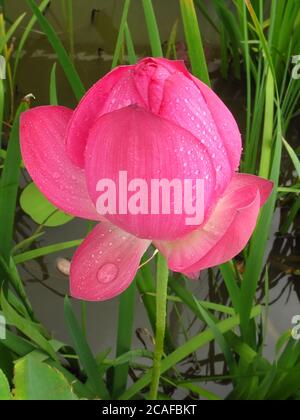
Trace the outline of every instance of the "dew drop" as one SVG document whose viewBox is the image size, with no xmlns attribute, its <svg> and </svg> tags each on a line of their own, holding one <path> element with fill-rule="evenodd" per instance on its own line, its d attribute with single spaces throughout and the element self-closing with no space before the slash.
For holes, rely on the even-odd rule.
<svg viewBox="0 0 300 420">
<path fill-rule="evenodd" d="M 97 279 L 99 283 L 106 284 L 112 282 L 117 278 L 119 271 L 118 267 L 115 264 L 111 263 L 106 263 L 99 269 L 97 275 Z"/>
</svg>

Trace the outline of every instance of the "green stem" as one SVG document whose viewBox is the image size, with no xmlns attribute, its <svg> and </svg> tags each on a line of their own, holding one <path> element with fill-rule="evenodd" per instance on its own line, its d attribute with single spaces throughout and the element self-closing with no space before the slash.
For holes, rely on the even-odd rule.
<svg viewBox="0 0 300 420">
<path fill-rule="evenodd" d="M 156 311 L 156 329 L 155 348 L 153 364 L 153 370 L 152 379 L 149 397 L 150 400 L 157 400 L 157 395 L 158 391 L 161 372 L 161 362 L 164 351 L 164 346 L 166 325 L 167 305 L 168 273 L 168 267 L 166 261 L 160 253 L 158 256 L 157 269 L 157 288 Z"/>
</svg>

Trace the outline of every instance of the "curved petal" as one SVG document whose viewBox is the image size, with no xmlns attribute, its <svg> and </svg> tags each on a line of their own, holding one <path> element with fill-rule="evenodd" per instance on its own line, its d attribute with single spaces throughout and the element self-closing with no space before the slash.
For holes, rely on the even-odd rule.
<svg viewBox="0 0 300 420">
<path fill-rule="evenodd" d="M 204 258 L 192 266 L 191 266 L 184 270 L 188 273 L 193 273 L 222 264 L 230 260 L 236 256 L 245 248 L 255 229 L 260 208 L 260 195 L 258 190 L 256 190 L 256 195 L 252 202 L 248 205 L 239 209 L 233 221 L 222 238 L 207 254 Z"/>
<path fill-rule="evenodd" d="M 84 153 L 86 146 L 89 132 L 96 120 L 101 116 L 112 111 L 134 104 L 138 104 L 143 105 L 143 101 L 140 95 L 136 89 L 132 74 L 134 66 L 119 66 L 96 83 L 85 95 L 75 110 L 68 127 L 66 139 L 67 151 L 72 161 L 78 166 L 84 168 Z"/>
<path fill-rule="evenodd" d="M 193 78 L 194 81 L 199 88 L 204 98 L 209 109 L 219 134 L 223 141 L 231 164 L 232 170 L 235 171 L 239 168 L 242 150 L 242 146 L 241 135 L 235 119 L 230 111 L 216 94 L 205 84 L 197 78 Z"/>
<path fill-rule="evenodd" d="M 226 262 L 227 252 L 230 256 L 227 260 L 232 258 L 239 253 L 246 244 L 252 233 L 256 223 L 259 209 L 265 202 L 267 198 L 271 193 L 273 184 L 269 181 L 264 180 L 258 177 L 244 174 L 236 174 L 233 178 L 223 197 L 219 201 L 206 224 L 201 228 L 195 231 L 183 238 L 172 242 L 156 242 L 155 244 L 167 258 L 170 268 L 175 271 L 181 271 L 190 273 L 199 271 L 202 267 L 202 261 L 213 261 L 214 254 L 217 262 L 222 249 L 224 252 L 224 257 Z M 186 271 L 188 267 L 192 267 L 194 269 Z"/>
<path fill-rule="evenodd" d="M 162 58 L 145 58 L 136 65 L 133 71 L 133 76 L 137 90 L 143 98 L 148 110 L 156 114 L 159 112 L 162 102 L 164 94 L 164 89 L 165 81 L 173 74 L 177 72 L 185 74 L 189 77 L 189 73 L 185 66 L 184 62 L 180 61 L 174 61 Z"/>
<path fill-rule="evenodd" d="M 242 174 L 235 174 L 234 178 L 232 182 L 229 186 L 227 191 L 229 192 L 232 190 L 249 186 L 256 186 L 260 193 L 260 202 L 261 208 L 269 198 L 272 192 L 274 186 L 273 182 L 257 176 L 249 174 L 245 174 L 241 173 Z"/>
<path fill-rule="evenodd" d="M 230 182 L 233 175 L 234 171 L 231 165 L 230 158 L 225 146 L 225 141 L 218 128 L 209 107 L 200 90 L 193 81 L 182 73 L 175 73 L 166 80 L 165 84 L 163 101 L 159 111 L 159 115 L 173 122 L 186 129 L 196 137 L 206 149 L 210 156 L 213 162 L 216 174 L 216 191 L 219 196 L 223 193 Z M 227 124 L 227 114 L 224 114 L 223 120 L 223 124 Z"/>
<path fill-rule="evenodd" d="M 136 106 L 131 106 L 109 114 L 100 118 L 91 131 L 86 152 L 86 173 L 89 192 L 95 205 L 100 197 L 99 181 L 108 179 L 113 181 L 117 191 L 116 197 L 117 207 L 105 216 L 108 220 L 136 236 L 149 239 L 175 239 L 193 230 L 202 223 L 203 218 L 193 226 L 187 224 L 187 217 L 192 215 L 188 208 L 182 205 L 184 192 L 188 190 L 184 188 L 184 182 L 189 179 L 195 187 L 196 180 L 203 180 L 204 188 L 204 209 L 208 210 L 214 198 L 215 179 L 211 161 L 206 151 L 198 140 L 185 130 Z M 176 181 L 176 195 L 171 189 L 171 198 L 168 198 L 166 189 L 159 189 L 159 196 L 154 193 L 153 182 L 162 180 Z M 123 212 L 119 211 L 121 202 L 124 197 L 124 188 L 120 186 L 120 171 L 126 175 L 125 189 L 130 188 L 133 193 L 128 194 L 129 210 L 127 205 Z M 138 201 L 140 210 L 134 213 L 132 200 L 138 191 L 138 187 L 134 187 L 133 183 L 139 181 L 141 197 Z M 195 205 L 196 195 L 194 189 L 191 202 Z M 167 201 L 167 205 L 163 207 L 163 201 Z"/>
<path fill-rule="evenodd" d="M 141 258 L 150 245 L 150 241 L 142 240 L 122 231 L 116 227 L 107 222 L 103 222 L 96 226 L 76 252 L 71 265 L 71 295 L 75 298 L 90 301 L 101 301 L 113 298 L 121 293 L 130 285 L 134 278 L 139 266 Z"/>
<path fill-rule="evenodd" d="M 67 125 L 72 115 L 72 111 L 67 108 L 56 106 L 47 106 L 45 107 L 37 107 L 26 112 L 21 115 L 20 129 L 20 136 L 22 156 L 26 167 L 33 180 L 44 195 L 57 207 L 67 213 L 75 216 L 93 220 L 99 220 L 100 218 L 88 194 L 86 184 L 84 171 L 74 166 L 67 156 L 64 140 Z"/>
</svg>

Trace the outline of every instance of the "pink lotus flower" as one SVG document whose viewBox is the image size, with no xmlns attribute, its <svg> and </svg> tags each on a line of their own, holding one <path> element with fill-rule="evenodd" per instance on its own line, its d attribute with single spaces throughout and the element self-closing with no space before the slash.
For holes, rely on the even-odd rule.
<svg viewBox="0 0 300 420">
<path fill-rule="evenodd" d="M 189 275 L 223 263 L 235 257 L 246 245 L 255 228 L 260 209 L 268 198 L 272 190 L 272 183 L 255 176 L 237 173 L 241 155 L 241 137 L 236 123 L 231 113 L 211 89 L 190 74 L 182 62 L 148 58 L 133 66 L 122 66 L 115 69 L 91 88 L 74 111 L 60 106 L 37 107 L 24 113 L 21 119 L 21 146 L 24 162 L 33 180 L 48 199 L 60 209 L 75 216 L 100 222 L 79 248 L 73 259 L 71 269 L 71 293 L 73 297 L 93 301 L 109 299 L 123 292 L 131 283 L 138 269 L 141 258 L 152 242 L 166 257 L 171 270 Z M 133 215 L 123 214 L 109 215 L 103 220 L 96 211 L 97 183 L 102 178 L 116 179 L 120 171 L 127 171 L 130 179 L 139 178 L 149 180 L 153 178 L 180 179 L 205 179 L 205 220 L 201 226 L 188 226 L 183 222 L 185 215 Z"/>
</svg>

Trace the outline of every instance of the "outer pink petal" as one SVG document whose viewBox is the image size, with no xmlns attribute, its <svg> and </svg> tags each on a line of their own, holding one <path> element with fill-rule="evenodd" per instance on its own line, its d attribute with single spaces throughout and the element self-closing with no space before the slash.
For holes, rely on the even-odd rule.
<svg viewBox="0 0 300 420">
<path fill-rule="evenodd" d="M 236 174 L 224 195 L 219 201 L 208 221 L 202 228 L 195 231 L 183 238 L 172 242 L 156 242 L 156 246 L 167 256 L 171 270 L 191 273 L 199 271 L 202 267 L 202 261 L 213 261 L 214 254 L 217 262 L 223 249 L 225 261 L 227 256 L 226 251 L 230 256 L 227 260 L 231 259 L 241 251 L 249 239 L 254 229 L 257 219 L 259 207 L 263 205 L 270 194 L 272 190 L 273 184 L 269 181 L 264 180 L 258 177 L 242 174 Z M 243 223 L 245 224 L 244 229 L 241 228 Z M 228 239 L 228 243 L 224 240 L 223 238 Z"/>
<path fill-rule="evenodd" d="M 257 187 L 260 193 L 260 200 L 261 208 L 269 198 L 272 192 L 274 186 L 273 182 L 257 176 L 249 174 L 240 174 L 235 174 L 234 178 L 227 191 L 229 192 L 236 189 L 245 187 L 249 186 L 253 186 Z"/>
<path fill-rule="evenodd" d="M 107 114 L 99 119 L 91 131 L 86 152 L 86 170 L 89 192 L 95 204 L 100 195 L 96 188 L 99 181 L 107 178 L 113 180 L 119 185 L 119 171 L 126 171 L 128 175 L 128 183 L 135 179 L 141 179 L 146 181 L 149 189 L 148 214 L 127 214 L 107 215 L 106 218 L 123 229 L 138 237 L 150 239 L 174 239 L 194 230 L 196 226 L 187 226 L 186 221 L 187 215 L 184 211 L 180 214 L 164 214 L 160 211 L 158 215 L 151 214 L 151 180 L 155 179 L 180 180 L 182 184 L 187 179 L 203 179 L 205 192 L 204 204 L 207 211 L 214 197 L 215 180 L 211 161 L 206 151 L 198 140 L 185 130 L 136 106 L 132 106 L 127 108 Z"/>
<path fill-rule="evenodd" d="M 164 95 L 160 110 L 159 115 L 177 124 L 192 133 L 203 145 L 207 150 L 214 164 L 216 175 L 216 191 L 219 197 L 223 193 L 230 182 L 234 172 L 222 133 L 221 134 L 208 105 L 199 88 L 192 80 L 182 73 L 175 73 L 165 82 Z M 224 115 L 223 124 L 227 124 L 229 110 Z M 238 129 L 237 134 L 239 135 Z"/>
<path fill-rule="evenodd" d="M 95 228 L 78 249 L 73 259 L 71 266 L 71 295 L 75 298 L 90 301 L 101 301 L 113 298 L 123 292 L 130 284 L 134 278 L 139 266 L 140 260 L 142 256 L 150 245 L 150 241 L 145 240 L 141 240 L 129 234 L 124 232 L 107 222 L 103 222 Z"/>
<path fill-rule="evenodd" d="M 193 77 L 194 81 L 199 88 L 206 102 L 218 130 L 219 134 L 223 141 L 229 157 L 233 171 L 237 170 L 240 164 L 242 149 L 242 144 L 240 132 L 235 119 L 230 111 L 216 94 L 205 84 L 201 81 Z"/>
<path fill-rule="evenodd" d="M 85 95 L 75 110 L 67 131 L 67 151 L 72 161 L 78 166 L 84 168 L 84 153 L 90 129 L 91 129 L 97 118 L 109 112 L 134 104 L 138 104 L 143 105 L 143 100 L 136 89 L 132 75 L 134 66 L 119 66 L 96 83 Z"/>
<path fill-rule="evenodd" d="M 72 111 L 66 108 L 55 106 L 33 108 L 21 115 L 20 131 L 21 147 L 22 155 L 25 165 L 33 180 L 44 195 L 57 207 L 65 212 L 75 216 L 93 220 L 99 220 L 100 218 L 88 194 L 86 184 L 84 171 L 74 166 L 67 156 L 64 140 L 67 125 L 72 115 Z"/>
<path fill-rule="evenodd" d="M 230 260 L 240 253 L 246 246 L 255 229 L 260 208 L 260 196 L 258 190 L 254 199 L 249 205 L 238 210 L 234 220 L 229 227 L 225 234 L 217 244 L 208 253 L 204 258 L 192 266 L 184 270 L 188 273 L 193 273 L 222 264 Z"/>
</svg>

